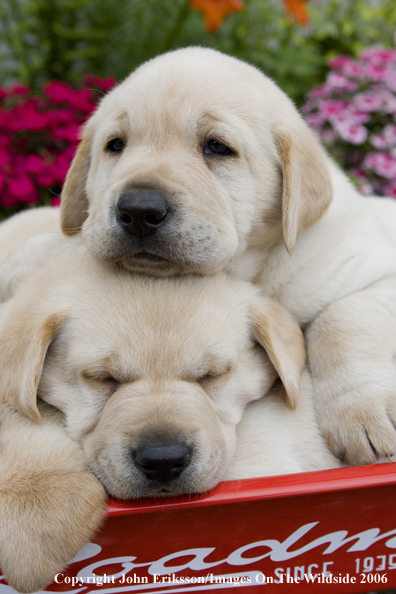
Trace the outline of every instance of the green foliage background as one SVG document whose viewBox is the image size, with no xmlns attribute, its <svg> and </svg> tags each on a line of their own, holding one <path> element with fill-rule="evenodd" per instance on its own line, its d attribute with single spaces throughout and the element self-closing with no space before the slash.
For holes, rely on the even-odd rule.
<svg viewBox="0 0 396 594">
<path fill-rule="evenodd" d="M 396 2 L 392 0 L 316 0 L 309 3 L 310 25 L 305 28 L 286 19 L 280 0 L 245 0 L 245 9 L 226 18 L 222 27 L 217 33 L 209 33 L 205 30 L 201 14 L 191 10 L 187 0 L 0 0 L 0 84 L 8 84 L 17 80 L 38 88 L 48 80 L 55 78 L 76 83 L 85 72 L 121 79 L 142 62 L 162 52 L 192 44 L 213 47 L 255 64 L 270 76 L 299 104 L 310 87 L 323 81 L 327 72 L 327 62 L 330 57 L 341 53 L 354 56 L 365 47 L 375 44 L 393 46 L 396 26 Z"/>
</svg>

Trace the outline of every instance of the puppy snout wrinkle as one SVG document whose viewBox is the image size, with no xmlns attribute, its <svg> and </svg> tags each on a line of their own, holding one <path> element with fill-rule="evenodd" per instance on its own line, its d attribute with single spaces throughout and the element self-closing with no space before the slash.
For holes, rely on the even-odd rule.
<svg viewBox="0 0 396 594">
<path fill-rule="evenodd" d="M 157 444 L 153 445 L 149 444 L 138 446 L 135 452 L 135 458 L 134 462 L 138 469 L 143 472 L 146 478 L 160 482 L 166 483 L 178 477 L 189 465 L 191 460 L 190 451 L 190 447 L 184 442 L 173 442 L 175 443 Z"/>
<path fill-rule="evenodd" d="M 157 229 L 163 225 L 169 212 L 169 205 L 165 198 L 159 193 L 149 190 L 135 190 L 124 193 L 120 196 L 117 205 L 118 222 L 128 233 L 137 237 L 143 239 L 156 233 Z"/>
</svg>

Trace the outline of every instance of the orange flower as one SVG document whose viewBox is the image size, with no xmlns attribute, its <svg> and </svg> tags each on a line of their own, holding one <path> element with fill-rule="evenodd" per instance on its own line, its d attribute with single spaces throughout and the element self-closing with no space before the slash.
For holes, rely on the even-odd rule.
<svg viewBox="0 0 396 594">
<path fill-rule="evenodd" d="M 282 0 L 284 7 L 285 11 L 299 22 L 301 25 L 306 26 L 309 22 L 309 18 L 306 6 L 307 0 Z"/>
<path fill-rule="evenodd" d="M 231 14 L 244 8 L 244 3 L 240 0 L 189 0 L 191 8 L 196 10 L 200 10 L 203 14 L 206 29 L 210 32 L 215 32 L 221 27 L 223 20 L 226 15 Z"/>
</svg>

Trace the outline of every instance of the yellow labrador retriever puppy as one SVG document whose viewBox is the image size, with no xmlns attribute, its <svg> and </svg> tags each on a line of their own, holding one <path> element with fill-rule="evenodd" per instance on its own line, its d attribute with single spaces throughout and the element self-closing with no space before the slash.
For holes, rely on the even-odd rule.
<svg viewBox="0 0 396 594">
<path fill-rule="evenodd" d="M 334 453 L 352 463 L 366 463 L 396 452 L 396 365 L 396 247 L 385 237 L 366 202 L 329 159 L 288 98 L 271 80 L 249 65 L 209 49 L 187 48 L 157 57 L 141 67 L 105 97 L 85 127 L 81 143 L 66 180 L 62 200 L 62 230 L 69 235 L 81 232 L 92 253 L 101 261 L 120 264 L 128 270 L 160 276 L 227 271 L 235 277 L 254 281 L 263 293 L 286 307 L 306 332 L 308 359 L 314 383 L 315 400 L 320 426 Z"/>
<path fill-rule="evenodd" d="M 263 397 L 279 375 L 283 385 L 281 393 L 292 409 L 296 406 L 301 373 L 306 359 L 302 332 L 284 308 L 258 295 L 252 286 L 222 274 L 211 277 L 188 276 L 182 279 L 157 279 L 140 277 L 96 261 L 79 241 L 57 238 L 58 253 L 44 264 L 39 252 L 56 234 L 32 238 L 9 257 L 13 262 L 25 262 L 11 286 L 8 281 L 9 261 L 0 270 L 2 292 L 11 298 L 0 307 L 0 368 L 2 387 L 0 442 L 2 453 L 0 460 L 0 564 L 10 584 L 19 591 L 30 592 L 43 588 L 92 535 L 101 520 L 106 492 L 120 498 L 170 495 L 208 491 L 224 477 L 235 450 L 236 428 L 249 401 Z M 5 235 L 14 226 L 20 240 L 31 235 L 28 212 L 1 228 Z"/>
</svg>

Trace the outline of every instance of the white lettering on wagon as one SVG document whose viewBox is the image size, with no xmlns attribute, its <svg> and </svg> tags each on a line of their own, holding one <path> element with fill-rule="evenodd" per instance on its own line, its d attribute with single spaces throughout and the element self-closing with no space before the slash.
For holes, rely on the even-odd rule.
<svg viewBox="0 0 396 594">
<path fill-rule="evenodd" d="M 373 528 L 348 536 L 348 531 L 344 530 L 337 531 L 320 536 L 299 548 L 295 548 L 299 541 L 317 526 L 320 522 L 311 522 L 300 527 L 282 542 L 275 539 L 267 539 L 253 542 L 245 545 L 231 552 L 227 557 L 217 561 L 207 561 L 208 557 L 216 551 L 216 547 L 192 548 L 178 551 L 155 560 L 142 563 L 137 562 L 137 556 L 123 556 L 99 560 L 84 567 L 77 575 L 81 584 L 89 582 L 88 578 L 97 576 L 96 571 L 109 565 L 120 565 L 122 569 L 116 573 L 109 576 L 112 582 L 131 572 L 136 568 L 147 567 L 147 573 L 152 576 L 174 574 L 189 569 L 193 571 L 199 571 L 208 570 L 223 564 L 231 566 L 244 566 L 251 565 L 267 558 L 274 562 L 281 562 L 288 561 L 324 545 L 329 545 L 320 553 L 327 556 L 348 544 L 347 552 L 365 551 L 381 540 L 388 549 L 396 549 L 396 529 L 381 534 L 381 529 Z M 71 562 L 79 562 L 83 560 L 96 557 L 102 550 L 99 545 L 90 543 Z M 14 592 L 12 588 L 0 583 L 0 594 L 10 594 Z M 113 592 L 121 588 L 103 589 L 102 594 Z M 86 590 L 84 586 L 77 590 L 73 589 L 73 594 Z M 184 561 L 186 556 L 190 557 L 189 561 Z M 4 581 L 4 576 L 0 576 L 0 581 Z M 177 561 L 184 557 L 183 562 Z M 267 551 L 261 552 L 264 547 Z"/>
<path fill-rule="evenodd" d="M 263 540 L 250 543 L 231 552 L 227 558 L 212 562 L 207 562 L 206 558 L 215 551 L 216 547 L 196 548 L 186 549 L 169 554 L 157 560 L 141 563 L 136 563 L 137 556 L 130 556 L 118 557 L 98 561 L 86 567 L 79 572 L 78 577 L 86 577 L 94 575 L 94 571 L 100 567 L 112 564 L 120 564 L 124 569 L 116 574 L 116 579 L 136 568 L 147 567 L 148 575 L 165 575 L 171 573 L 176 573 L 188 569 L 195 571 L 200 571 L 226 564 L 233 566 L 239 566 L 250 565 L 267 558 L 275 562 L 288 561 L 322 545 L 329 544 L 322 554 L 327 555 L 350 543 L 354 543 L 347 549 L 347 552 L 365 551 L 377 542 L 387 539 L 384 546 L 392 549 L 396 548 L 396 529 L 381 534 L 380 528 L 372 528 L 350 536 L 346 530 L 338 531 L 321 536 L 300 548 L 289 550 L 292 546 L 297 544 L 299 540 L 310 532 L 320 522 L 314 522 L 302 526 L 282 542 L 274 539 Z M 252 551 L 266 547 L 268 551 L 256 556 L 251 556 Z M 177 563 L 178 559 L 187 556 L 193 557 L 189 561 L 182 563 Z M 247 552 L 251 553 L 249 557 L 244 556 Z"/>
</svg>

